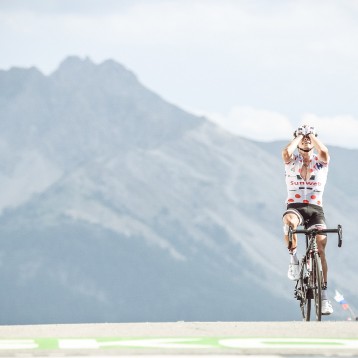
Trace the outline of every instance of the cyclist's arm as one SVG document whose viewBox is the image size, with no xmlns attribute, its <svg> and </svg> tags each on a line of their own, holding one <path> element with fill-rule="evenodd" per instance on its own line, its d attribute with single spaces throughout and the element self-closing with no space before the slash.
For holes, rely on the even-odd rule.
<svg viewBox="0 0 358 358">
<path fill-rule="evenodd" d="M 318 158 L 321 162 L 328 163 L 330 159 L 328 148 L 318 139 L 315 135 L 309 134 L 310 139 L 315 148 L 317 152 Z"/>
<path fill-rule="evenodd" d="M 293 154 L 297 147 L 301 141 L 303 137 L 304 136 L 300 134 L 291 141 L 282 151 L 282 156 L 283 160 L 286 164 L 290 162 L 293 158 Z"/>
</svg>

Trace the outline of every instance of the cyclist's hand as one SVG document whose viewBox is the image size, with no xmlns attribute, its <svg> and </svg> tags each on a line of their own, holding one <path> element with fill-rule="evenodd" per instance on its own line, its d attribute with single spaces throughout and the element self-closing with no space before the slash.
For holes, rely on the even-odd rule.
<svg viewBox="0 0 358 358">
<path fill-rule="evenodd" d="M 306 128 L 304 126 L 300 126 L 294 133 L 295 137 L 300 136 L 298 135 L 302 135 L 305 136 L 306 134 Z"/>
<path fill-rule="evenodd" d="M 317 136 L 317 134 L 316 130 L 314 126 L 307 125 L 306 130 L 306 135 L 313 134 L 311 135 Z"/>
</svg>

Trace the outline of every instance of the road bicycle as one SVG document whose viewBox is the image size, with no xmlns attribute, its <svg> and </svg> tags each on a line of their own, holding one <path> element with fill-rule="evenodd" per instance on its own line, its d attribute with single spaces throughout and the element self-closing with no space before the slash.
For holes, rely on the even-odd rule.
<svg viewBox="0 0 358 358">
<path fill-rule="evenodd" d="M 305 234 L 306 240 L 306 251 L 300 262 L 299 271 L 299 278 L 296 284 L 294 294 L 297 299 L 300 303 L 300 307 L 303 318 L 306 321 L 310 321 L 311 315 L 311 300 L 313 300 L 314 304 L 315 315 L 316 321 L 321 321 L 322 311 L 321 313 L 322 305 L 321 294 L 323 282 L 323 276 L 321 259 L 318 250 L 316 238 L 317 235 L 324 235 L 330 233 L 338 233 L 338 247 L 342 247 L 342 226 L 338 225 L 337 229 L 316 229 L 318 228 L 295 230 L 290 226 L 288 235 L 289 239 L 289 248 L 292 244 L 292 238 L 294 234 Z"/>
</svg>

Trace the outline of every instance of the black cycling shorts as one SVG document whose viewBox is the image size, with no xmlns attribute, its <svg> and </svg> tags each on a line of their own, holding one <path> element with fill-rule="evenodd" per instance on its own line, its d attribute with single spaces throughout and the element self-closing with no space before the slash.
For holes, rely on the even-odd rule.
<svg viewBox="0 0 358 358">
<path fill-rule="evenodd" d="M 287 209 L 283 215 L 284 216 L 289 213 L 295 213 L 299 217 L 300 221 L 299 225 L 303 225 L 307 229 L 317 226 L 317 225 L 321 227 L 326 228 L 326 220 L 324 214 L 323 208 L 320 206 L 312 204 L 296 203 L 292 203 L 287 205 Z"/>
</svg>

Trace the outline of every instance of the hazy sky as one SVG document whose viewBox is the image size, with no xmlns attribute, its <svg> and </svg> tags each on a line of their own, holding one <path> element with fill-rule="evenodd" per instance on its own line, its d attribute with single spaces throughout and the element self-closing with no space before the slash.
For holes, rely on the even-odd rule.
<svg viewBox="0 0 358 358">
<path fill-rule="evenodd" d="M 204 114 L 230 131 L 248 137 L 260 140 L 288 139 L 295 127 L 302 123 L 311 123 L 317 126 L 322 140 L 329 144 L 358 148 L 358 39 L 358 0 L 122 0 L 0 0 L 0 69 L 6 70 L 13 66 L 29 67 L 36 66 L 46 74 L 53 72 L 67 55 L 89 56 L 96 64 L 110 58 L 119 62 L 135 73 L 141 82 L 170 102 L 194 113 Z"/>
</svg>

